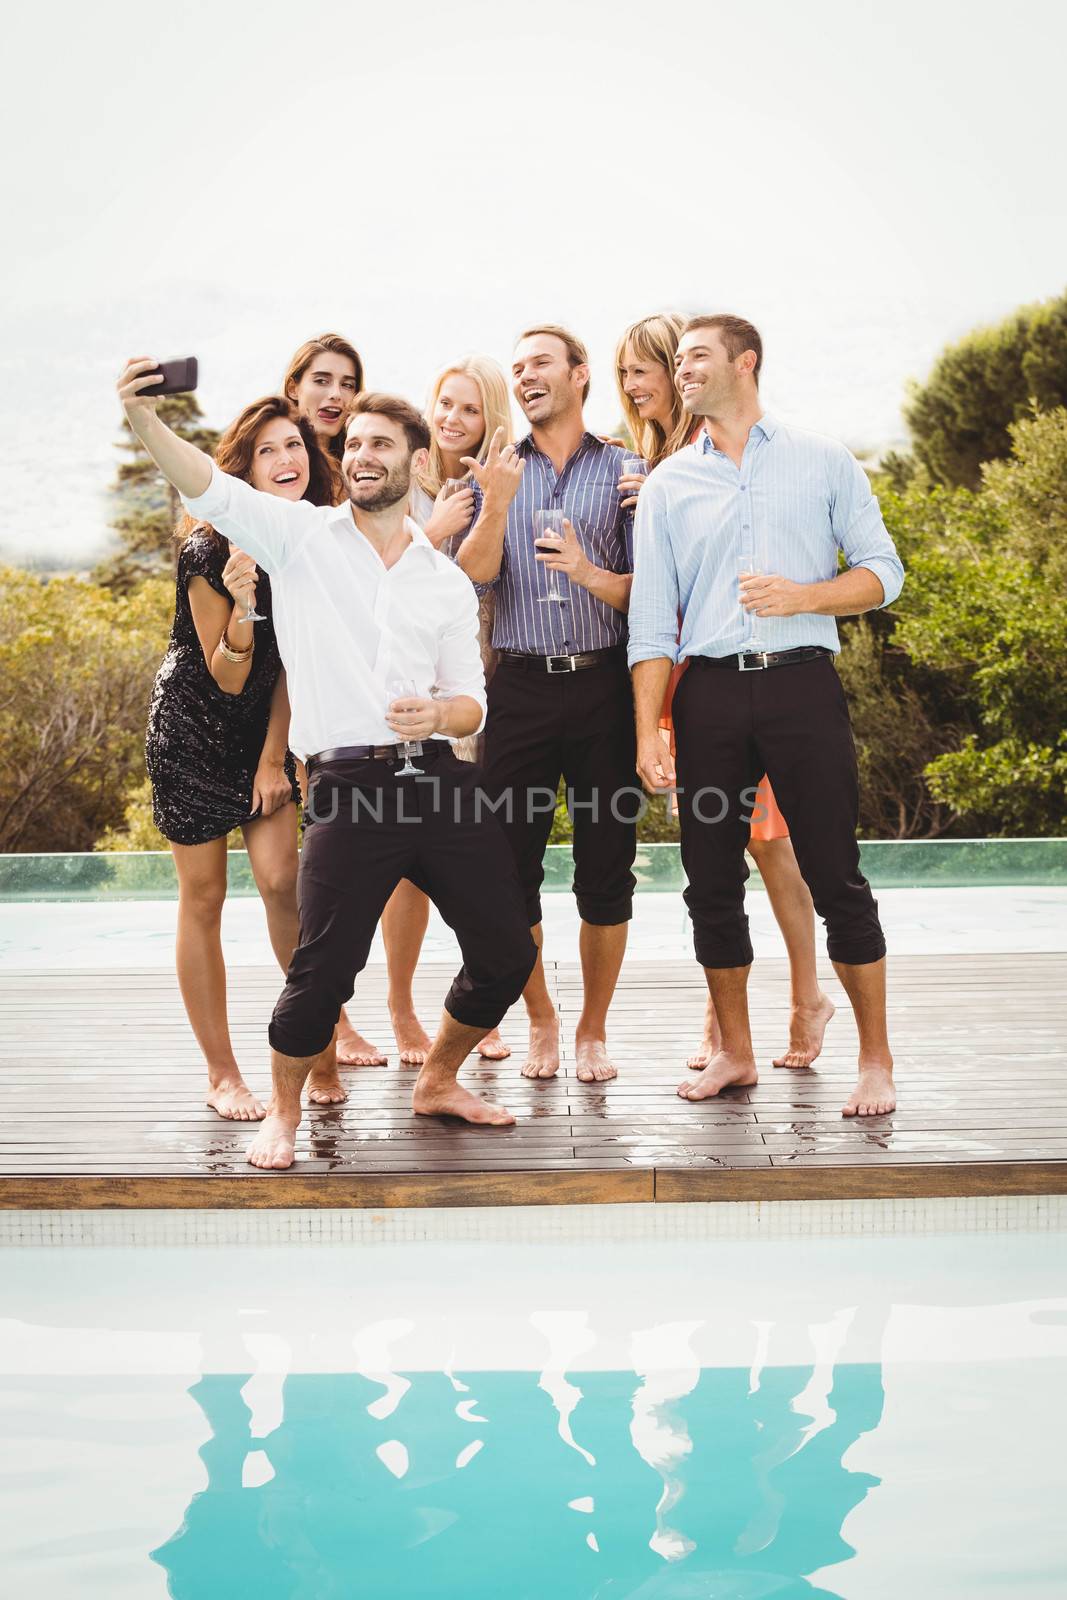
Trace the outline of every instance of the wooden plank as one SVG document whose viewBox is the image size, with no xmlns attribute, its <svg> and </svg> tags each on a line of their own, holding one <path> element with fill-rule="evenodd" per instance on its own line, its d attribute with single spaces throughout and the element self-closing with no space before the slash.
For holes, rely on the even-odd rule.
<svg viewBox="0 0 1067 1600">
<path fill-rule="evenodd" d="M 840 1008 L 815 1072 L 773 1071 L 767 1063 L 785 1042 L 788 968 L 782 961 L 758 962 L 751 985 L 754 1040 L 762 1075 L 759 1084 L 706 1102 L 686 1103 L 675 1093 L 701 1026 L 704 991 L 696 968 L 628 961 L 612 1015 L 612 1045 L 622 1076 L 610 1085 L 583 1085 L 576 1080 L 572 1036 L 580 994 L 578 967 L 549 963 L 548 976 L 564 1020 L 563 1066 L 553 1082 L 530 1082 L 519 1075 L 525 1040 L 521 1009 L 504 1023 L 514 1056 L 496 1065 L 469 1058 L 463 1080 L 509 1105 L 520 1120 L 513 1129 L 478 1131 L 411 1116 L 412 1068 L 390 1067 L 346 1071 L 347 1103 L 308 1113 L 299 1137 L 296 1167 L 288 1174 L 259 1174 L 244 1159 L 253 1127 L 223 1123 L 202 1106 L 203 1070 L 171 974 L 157 969 L 0 976 L 0 1070 L 8 1094 L 0 1130 L 0 1205 L 108 1205 L 541 1203 L 518 1197 L 544 1191 L 547 1201 L 673 1198 L 692 1180 L 694 1198 L 773 1198 L 804 1194 L 1055 1192 L 1067 1167 L 1067 1078 L 1062 1040 L 1067 1032 L 1067 961 L 1045 957 L 906 958 L 891 964 L 891 1021 L 902 1109 L 888 1118 L 848 1121 L 839 1112 L 854 1083 L 855 1027 L 833 973 L 826 982 Z M 232 970 L 232 1036 L 253 1088 L 265 1095 L 268 1081 L 264 1026 L 281 981 L 271 968 Z M 360 976 L 355 1017 L 370 1036 L 393 1049 L 381 968 Z M 436 963 L 420 969 L 416 995 L 427 1016 L 435 1016 L 453 968 Z"/>
</svg>

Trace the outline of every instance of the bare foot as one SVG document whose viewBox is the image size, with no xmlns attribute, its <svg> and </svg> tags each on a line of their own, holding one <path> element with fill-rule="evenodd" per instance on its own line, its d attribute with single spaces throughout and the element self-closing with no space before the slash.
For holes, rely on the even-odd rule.
<svg viewBox="0 0 1067 1600">
<path fill-rule="evenodd" d="M 225 1079 L 209 1086 L 206 1103 L 224 1119 L 242 1121 L 261 1121 L 267 1114 L 267 1110 L 252 1093 L 239 1075 L 235 1078 Z"/>
<path fill-rule="evenodd" d="M 609 1057 L 605 1041 L 599 1039 L 576 1041 L 576 1075 L 579 1081 L 584 1083 L 609 1081 L 617 1076 L 617 1069 Z"/>
<path fill-rule="evenodd" d="M 883 1115 L 894 1110 L 897 1105 L 891 1059 L 887 1065 L 881 1063 L 866 1066 L 860 1062 L 858 1083 L 856 1089 L 842 1110 L 842 1117 Z"/>
<path fill-rule="evenodd" d="M 714 1097 L 727 1087 L 753 1085 L 759 1080 L 754 1060 L 750 1057 L 741 1058 L 719 1051 L 696 1080 L 683 1080 L 676 1091 L 681 1098 L 693 1101 Z"/>
<path fill-rule="evenodd" d="M 299 1121 L 270 1112 L 249 1149 L 247 1159 L 249 1163 L 259 1168 L 270 1169 L 285 1169 L 291 1166 L 294 1160 L 295 1136 Z"/>
<path fill-rule="evenodd" d="M 414 1013 L 402 1014 L 392 1013 L 393 1028 L 401 1064 L 421 1066 L 425 1061 L 432 1045 L 432 1041 Z"/>
<path fill-rule="evenodd" d="M 558 1018 L 554 1016 L 550 1022 L 531 1022 L 527 1058 L 521 1069 L 522 1076 L 533 1079 L 548 1079 L 554 1077 L 560 1068 L 559 1026 Z"/>
<path fill-rule="evenodd" d="M 476 1048 L 478 1053 L 483 1059 L 492 1060 L 502 1060 L 510 1056 L 511 1051 L 502 1038 L 498 1028 L 490 1031 L 479 1043 Z"/>
<path fill-rule="evenodd" d="M 339 1078 L 336 1065 L 332 1062 L 312 1069 L 308 1081 L 308 1099 L 310 1103 L 317 1105 L 339 1104 L 347 1100 L 348 1095 Z"/>
<path fill-rule="evenodd" d="M 775 1059 L 773 1065 L 779 1068 L 808 1068 L 821 1052 L 826 1027 L 835 1013 L 835 1006 L 824 993 L 816 1006 L 795 1005 L 791 1008 L 788 1047 L 783 1056 Z"/>
<path fill-rule="evenodd" d="M 379 1048 L 370 1042 L 356 1030 L 343 1014 L 338 1026 L 336 1041 L 337 1065 L 343 1067 L 382 1066 L 387 1064 L 388 1058 Z"/>
<path fill-rule="evenodd" d="M 424 1081 L 425 1075 L 421 1073 L 413 1093 L 412 1107 L 415 1114 L 456 1117 L 475 1125 L 503 1126 L 515 1124 L 515 1117 L 504 1108 L 485 1101 L 470 1092 L 451 1079 L 439 1078 Z"/>
</svg>

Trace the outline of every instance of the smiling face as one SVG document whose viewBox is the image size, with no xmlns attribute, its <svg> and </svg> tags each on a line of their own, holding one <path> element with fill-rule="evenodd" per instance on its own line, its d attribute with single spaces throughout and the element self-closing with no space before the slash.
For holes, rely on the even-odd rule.
<svg viewBox="0 0 1067 1600">
<path fill-rule="evenodd" d="M 731 361 L 717 328 L 696 328 L 682 336 L 679 342 L 675 366 L 675 380 L 685 410 L 688 414 L 713 418 L 736 407 L 752 384 L 752 372 L 755 362 L 754 352 L 748 350 Z"/>
<path fill-rule="evenodd" d="M 287 418 L 275 418 L 264 424 L 256 436 L 249 471 L 249 481 L 253 488 L 295 501 L 301 499 L 308 488 L 309 478 L 309 459 L 304 439 L 295 424 Z"/>
<path fill-rule="evenodd" d="M 674 391 L 673 375 L 662 364 L 636 353 L 628 344 L 618 371 L 619 382 L 623 391 L 627 395 L 643 422 L 658 422 L 666 432 L 671 428 Z"/>
<path fill-rule="evenodd" d="M 477 456 L 484 439 L 486 423 L 480 390 L 475 380 L 467 374 L 451 373 L 446 375 L 441 385 L 430 422 L 438 447 L 447 457 Z"/>
<path fill-rule="evenodd" d="M 424 449 L 412 452 L 404 428 L 391 418 L 373 413 L 361 413 L 353 418 L 348 428 L 341 471 L 346 490 L 354 509 L 378 513 L 408 496 L 413 471 L 425 468 L 428 454 Z"/>
<path fill-rule="evenodd" d="M 311 424 L 319 438 L 325 443 L 343 431 L 348 412 L 357 391 L 356 371 L 353 362 L 342 354 L 329 350 L 315 353 L 299 380 L 289 386 L 288 394 Z"/>
<path fill-rule="evenodd" d="M 536 334 L 522 340 L 516 348 L 512 366 L 513 393 L 531 426 L 542 427 L 582 413 L 582 390 L 590 378 L 587 365 L 570 366 L 566 344 L 554 334 Z"/>
</svg>

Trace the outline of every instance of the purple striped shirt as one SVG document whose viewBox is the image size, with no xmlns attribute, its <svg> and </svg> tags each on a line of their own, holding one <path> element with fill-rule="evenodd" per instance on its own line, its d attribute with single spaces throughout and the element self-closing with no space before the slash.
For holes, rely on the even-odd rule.
<svg viewBox="0 0 1067 1600">
<path fill-rule="evenodd" d="M 627 641 L 627 617 L 559 573 L 553 574 L 535 560 L 533 512 L 558 508 L 572 523 L 585 552 L 597 567 L 617 573 L 633 572 L 633 521 L 631 513 L 622 510 L 617 485 L 625 452 L 585 432 L 580 445 L 557 476 L 551 461 L 535 447 L 531 433 L 519 442 L 516 450 L 527 459 L 520 486 L 509 510 L 500 573 L 491 585 L 478 585 L 479 591 L 491 586 L 495 594 L 495 621 L 492 641 L 495 648 L 542 655 L 582 652 L 606 648 Z M 546 594 L 553 575 L 566 598 L 564 605 L 538 603 L 537 597 Z M 475 487 L 475 519 L 481 512 L 481 495 Z"/>
</svg>

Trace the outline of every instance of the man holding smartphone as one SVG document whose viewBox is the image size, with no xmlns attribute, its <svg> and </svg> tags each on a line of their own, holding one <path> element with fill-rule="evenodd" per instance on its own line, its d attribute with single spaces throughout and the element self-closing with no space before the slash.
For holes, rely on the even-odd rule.
<svg viewBox="0 0 1067 1600">
<path fill-rule="evenodd" d="M 405 401 L 387 395 L 362 393 L 351 411 L 341 472 L 349 500 L 336 508 L 284 500 L 219 471 L 210 458 L 161 422 L 151 398 L 154 362 L 129 362 L 119 381 L 119 393 L 131 428 L 193 514 L 238 543 L 271 577 L 276 624 L 291 700 L 290 743 L 309 773 L 308 826 L 299 868 L 300 940 L 271 1021 L 273 1101 L 248 1155 L 253 1166 L 281 1169 L 292 1165 L 304 1083 L 316 1059 L 329 1046 L 340 1005 L 350 997 L 387 899 L 404 877 L 422 886 L 456 932 L 465 962 L 449 990 L 440 1029 L 415 1084 L 412 1107 L 417 1113 L 454 1116 L 476 1125 L 508 1125 L 514 1117 L 457 1085 L 461 1062 L 520 995 L 535 962 L 535 952 L 510 851 L 496 822 L 476 805 L 476 769 L 453 756 L 450 740 L 479 731 L 486 707 L 475 594 L 470 583 L 405 514 L 413 472 L 427 461 L 429 436 L 423 417 Z"/>
<path fill-rule="evenodd" d="M 618 489 L 624 451 L 595 437 L 584 427 L 583 408 L 589 387 L 588 357 L 583 343 L 563 327 L 544 325 L 528 329 L 519 339 L 512 361 L 513 392 L 532 429 L 515 450 L 524 467 L 509 505 L 487 498 L 456 559 L 476 584 L 495 586 L 494 645 L 500 660 L 490 685 L 485 741 L 485 781 L 514 852 L 533 934 L 540 953 L 543 862 L 561 775 L 566 783 L 574 830 L 575 890 L 580 916 L 583 1007 L 576 1031 L 576 1076 L 585 1083 L 616 1077 L 606 1044 L 607 1015 L 623 959 L 632 904 L 637 815 L 644 802 L 636 776 L 634 719 L 626 658 L 626 619 L 633 566 L 632 515 L 622 507 Z M 530 1020 L 530 1047 L 523 1075 L 549 1079 L 559 1069 L 559 1027 L 540 956 L 524 995 Z"/>
</svg>

